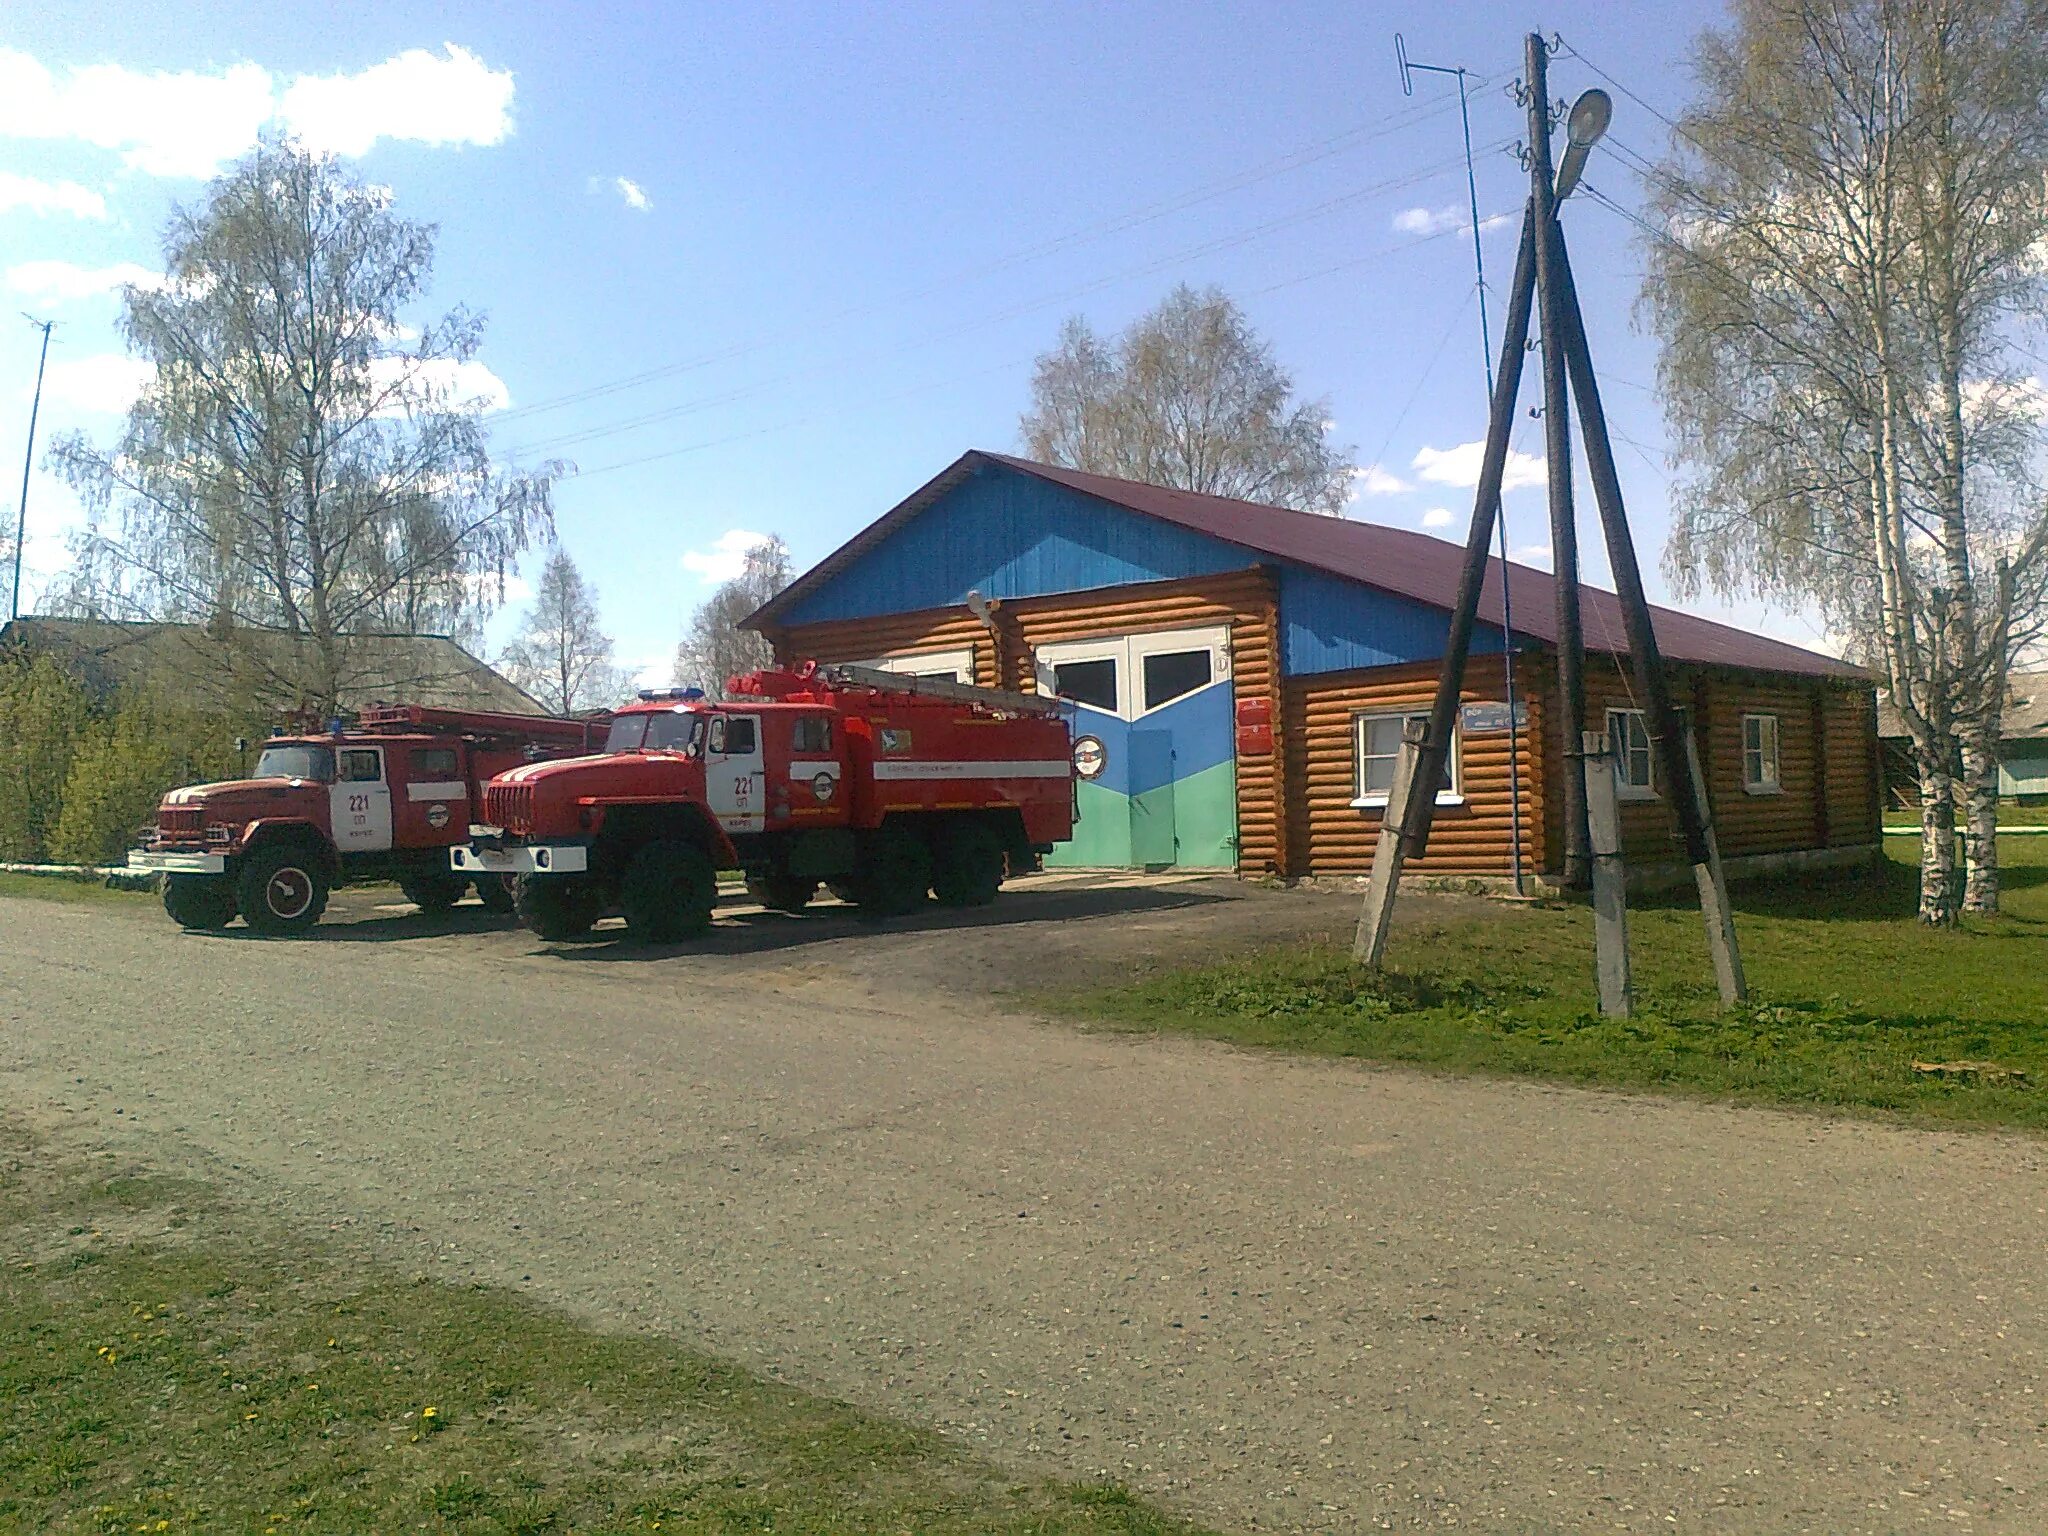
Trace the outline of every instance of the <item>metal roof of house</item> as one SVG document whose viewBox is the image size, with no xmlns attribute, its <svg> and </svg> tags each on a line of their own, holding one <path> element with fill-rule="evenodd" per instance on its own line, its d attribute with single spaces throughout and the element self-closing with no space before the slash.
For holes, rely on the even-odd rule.
<svg viewBox="0 0 2048 1536">
<path fill-rule="evenodd" d="M 0 625 L 0 645 L 17 643 L 50 653 L 79 670 L 93 687 L 107 689 L 154 683 L 204 706 L 294 707 L 304 700 L 294 680 L 305 673 L 310 638 L 280 630 L 235 629 L 221 635 L 195 624 L 28 617 Z M 545 713 L 540 703 L 447 636 L 353 633 L 345 637 L 341 661 L 343 707 L 354 709 L 381 702 L 530 714 Z"/>
<path fill-rule="evenodd" d="M 1463 546 L 1425 534 L 1078 471 L 980 450 L 971 451 L 835 551 L 744 622 L 757 628 L 826 583 L 858 557 L 986 465 L 1000 465 L 1242 548 L 1254 556 L 1286 561 L 1443 608 L 1452 604 L 1463 559 Z M 1863 677 L 1863 670 L 1837 658 L 1654 604 L 1653 623 L 1661 649 L 1669 659 L 1701 664 L 1820 676 Z M 1501 613 L 1500 582 L 1505 568 L 1516 633 L 1550 644 L 1555 643 L 1554 578 L 1544 570 L 1490 559 L 1479 611 L 1483 620 Z M 1618 654 L 1628 650 L 1620 602 L 1610 590 L 1580 584 L 1582 627 L 1588 649 Z"/>
<path fill-rule="evenodd" d="M 2003 740 L 2048 739 L 2048 670 L 2009 673 L 2006 706 L 2001 720 Z M 1886 694 L 1881 692 L 1878 704 L 1878 734 L 1883 739 L 1905 739 L 1908 734 L 1903 719 Z"/>
</svg>

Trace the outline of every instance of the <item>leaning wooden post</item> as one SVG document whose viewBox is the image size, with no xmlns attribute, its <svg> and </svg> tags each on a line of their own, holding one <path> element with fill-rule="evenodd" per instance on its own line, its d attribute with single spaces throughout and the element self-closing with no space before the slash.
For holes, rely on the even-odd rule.
<svg viewBox="0 0 2048 1536">
<path fill-rule="evenodd" d="M 1627 936 L 1626 887 L 1618 799 L 1608 737 L 1602 732 L 1585 731 L 1581 738 L 1584 782 L 1588 815 L 1597 988 L 1601 1014 L 1611 1017 L 1628 1017 L 1631 1004 L 1631 975 Z"/>
<path fill-rule="evenodd" d="M 1746 999 L 1746 979 L 1740 956 L 1716 837 L 1709 817 L 1702 828 L 1706 858 L 1693 867 L 1719 992 L 1724 1006 L 1731 1006 Z M 1691 723 L 1683 728 L 1685 753 L 1693 794 L 1702 809 L 1708 805 L 1707 781 L 1699 757 Z"/>
<path fill-rule="evenodd" d="M 1377 968 L 1381 962 L 1391 921 L 1394 898 L 1405 860 L 1406 838 L 1403 828 L 1410 824 L 1410 805 L 1416 785 L 1429 784 L 1433 793 L 1433 782 L 1418 773 L 1428 729 L 1426 722 L 1411 718 L 1403 723 L 1403 741 L 1396 760 L 1387 804 L 1384 809 L 1367 894 L 1356 931 L 1352 953 L 1354 961 Z"/>
</svg>

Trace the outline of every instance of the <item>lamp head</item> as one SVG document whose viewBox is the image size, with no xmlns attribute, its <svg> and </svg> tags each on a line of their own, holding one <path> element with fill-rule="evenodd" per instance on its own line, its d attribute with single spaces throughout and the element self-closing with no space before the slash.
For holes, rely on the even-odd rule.
<svg viewBox="0 0 2048 1536">
<path fill-rule="evenodd" d="M 1558 167 L 1555 196 L 1559 202 L 1568 197 L 1578 184 L 1591 148 L 1605 133 L 1611 120 L 1613 102 L 1605 91 L 1595 88 L 1584 92 L 1571 107 L 1567 120 L 1567 147 Z"/>
</svg>

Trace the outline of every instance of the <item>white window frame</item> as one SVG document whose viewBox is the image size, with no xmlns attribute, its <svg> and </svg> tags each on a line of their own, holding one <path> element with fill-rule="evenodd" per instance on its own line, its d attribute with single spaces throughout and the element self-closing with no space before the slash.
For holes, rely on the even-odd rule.
<svg viewBox="0 0 2048 1536">
<path fill-rule="evenodd" d="M 1126 721 L 1138 721 L 1157 711 L 1147 710 L 1143 702 L 1143 663 L 1149 655 L 1208 649 L 1213 653 L 1210 686 L 1231 680 L 1230 628 L 1226 625 L 1144 632 L 1041 644 L 1032 651 L 1039 694 L 1055 695 L 1054 668 L 1062 664 L 1109 660 L 1117 665 L 1117 708 L 1109 712 Z M 1157 706 L 1160 711 L 1193 694 L 1191 692 Z"/>
<path fill-rule="evenodd" d="M 1648 729 L 1647 712 L 1641 709 L 1610 708 L 1605 711 L 1606 731 L 1618 799 L 1624 801 L 1649 801 L 1661 798 L 1657 782 L 1657 758 L 1654 738 Z M 1614 748 L 1616 741 L 1615 724 L 1618 719 L 1634 719 L 1641 723 L 1647 756 L 1647 783 L 1639 785 L 1631 782 L 1626 775 L 1627 751 L 1616 752 Z M 1620 739 L 1625 749 L 1627 742 L 1626 731 Z"/>
<path fill-rule="evenodd" d="M 1389 793 L 1366 790 L 1367 729 L 1370 723 L 1380 721 L 1404 722 L 1416 719 L 1427 720 L 1430 710 L 1426 707 L 1418 709 L 1379 709 L 1353 712 L 1352 733 L 1354 764 L 1354 796 L 1349 803 L 1353 809 L 1384 809 L 1389 805 Z M 1454 724 L 1448 757 L 1450 788 L 1437 791 L 1435 804 L 1441 808 L 1465 804 L 1462 788 L 1462 731 Z"/>
<path fill-rule="evenodd" d="M 975 647 L 960 648 L 896 654 L 850 663 L 857 666 L 903 675 L 932 676 L 951 668 L 953 680 L 971 685 L 977 683 Z"/>
<path fill-rule="evenodd" d="M 1759 796 L 1782 795 L 1782 730 L 1779 716 L 1772 712 L 1746 712 L 1742 717 L 1742 749 L 1744 788 L 1746 793 Z M 1759 728 L 1757 746 L 1753 749 L 1751 744 L 1752 722 L 1761 727 L 1767 722 L 1769 742 L 1768 762 L 1764 762 L 1763 731 Z M 1753 750 L 1758 760 L 1759 771 L 1757 777 L 1752 778 L 1750 765 Z"/>
</svg>

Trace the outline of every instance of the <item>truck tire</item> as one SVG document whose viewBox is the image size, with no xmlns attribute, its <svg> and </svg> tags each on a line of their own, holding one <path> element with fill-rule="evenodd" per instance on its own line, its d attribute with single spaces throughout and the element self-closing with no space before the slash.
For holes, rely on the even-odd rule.
<svg viewBox="0 0 2048 1536">
<path fill-rule="evenodd" d="M 497 914 L 512 913 L 515 909 L 516 897 L 514 879 L 510 876 L 485 875 L 477 878 L 474 883 L 474 888 L 479 901 L 486 911 Z"/>
<path fill-rule="evenodd" d="M 233 882 L 224 875 L 184 875 L 172 874 L 165 877 L 162 893 L 163 904 L 169 916 L 181 927 L 190 930 L 218 930 L 228 926 L 236 912 L 236 896 Z"/>
<path fill-rule="evenodd" d="M 540 938 L 552 942 L 576 938 L 588 932 L 600 915 L 602 903 L 596 891 L 585 881 L 555 877 L 522 877 L 515 883 L 514 908 L 523 924 Z"/>
<path fill-rule="evenodd" d="M 761 877 L 749 877 L 746 882 L 746 890 L 751 898 L 767 909 L 793 914 L 802 912 L 808 905 L 817 888 L 817 880 L 779 873 Z"/>
<path fill-rule="evenodd" d="M 931 851 L 923 838 L 907 831 L 883 828 L 867 844 L 850 883 L 863 918 L 876 919 L 907 914 L 924 906 L 931 878 Z"/>
<path fill-rule="evenodd" d="M 709 859 L 694 845 L 679 838 L 655 840 L 640 849 L 631 859 L 620 886 L 620 901 L 630 934 L 641 942 L 668 943 L 698 936 L 709 928 L 716 899 L 716 874 Z"/>
<path fill-rule="evenodd" d="M 305 933 L 317 923 L 329 898 L 328 882 L 321 853 L 302 844 L 284 843 L 261 847 L 245 858 L 237 883 L 237 905 L 247 925 L 255 931 L 271 936 L 290 936 Z"/>
<path fill-rule="evenodd" d="M 467 881 L 451 874 L 427 873 L 399 879 L 400 890 L 423 914 L 436 915 L 448 912 L 461 898 L 467 889 Z"/>
<path fill-rule="evenodd" d="M 932 882 L 933 893 L 942 905 L 953 907 L 985 906 L 995 899 L 1005 876 L 1005 854 L 1000 840 L 987 826 L 968 820 L 949 828 L 937 851 Z"/>
</svg>

